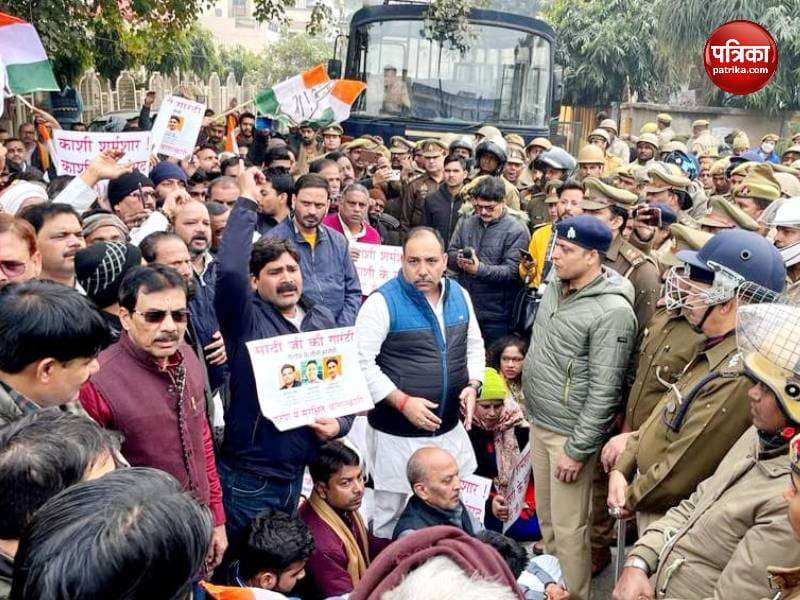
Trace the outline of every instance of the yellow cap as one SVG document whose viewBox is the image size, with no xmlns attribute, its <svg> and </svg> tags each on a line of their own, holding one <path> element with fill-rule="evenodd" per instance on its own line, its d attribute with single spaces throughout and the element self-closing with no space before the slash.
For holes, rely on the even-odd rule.
<svg viewBox="0 0 800 600">
<path fill-rule="evenodd" d="M 710 169 L 710 173 L 712 176 L 717 175 L 724 175 L 726 170 L 729 165 L 729 160 L 727 157 L 718 160 L 713 163 Z"/>
<path fill-rule="evenodd" d="M 673 240 L 673 243 L 669 253 L 659 253 L 658 259 L 661 264 L 665 266 L 677 266 L 684 263 L 675 255 L 682 250 L 692 250 L 696 251 L 703 247 L 713 236 L 713 234 L 679 223 L 674 223 L 669 226 L 670 233 Z"/>
<path fill-rule="evenodd" d="M 648 122 L 643 124 L 639 131 L 640 135 L 647 134 L 654 134 L 658 131 L 657 124 L 653 122 Z"/>
<path fill-rule="evenodd" d="M 497 138 L 502 137 L 501 131 L 497 128 L 493 126 L 489 125 L 484 125 L 477 130 L 477 135 L 481 135 L 487 138 Z"/>
<path fill-rule="evenodd" d="M 651 145 L 658 151 L 660 147 L 660 143 L 658 138 L 655 134 L 646 132 L 641 135 L 637 141 L 637 145 L 642 143 L 646 143 Z"/>
<path fill-rule="evenodd" d="M 699 119 L 692 122 L 692 128 L 699 127 L 708 127 L 710 124 L 708 120 L 703 119 Z"/>
<path fill-rule="evenodd" d="M 790 172 L 774 172 L 773 176 L 779 183 L 782 197 L 795 197 L 800 196 L 800 182 L 795 174 L 799 171 L 789 169 L 795 173 L 794 175 Z"/>
<path fill-rule="evenodd" d="M 794 144 L 786 149 L 781 155 L 781 157 L 782 157 L 789 153 L 794 153 L 800 156 L 800 144 Z"/>
<path fill-rule="evenodd" d="M 406 154 L 412 152 L 415 146 L 414 142 L 412 142 L 400 136 L 393 136 L 390 140 L 391 147 L 390 148 L 390 154 Z"/>
<path fill-rule="evenodd" d="M 616 134 L 619 132 L 618 127 L 616 123 L 613 119 L 604 119 L 599 123 L 599 128 L 608 129 L 612 130 Z"/>
<path fill-rule="evenodd" d="M 741 131 L 735 136 L 733 140 L 732 147 L 734 151 L 740 151 L 747 150 L 750 145 L 749 138 L 745 132 Z"/>
<path fill-rule="evenodd" d="M 610 144 L 610 136 L 606 130 L 601 128 L 598 128 L 591 131 L 589 135 L 588 134 L 587 139 L 590 143 L 593 138 L 598 137 L 602 138 L 608 144 Z"/>
<path fill-rule="evenodd" d="M 659 113 L 657 116 L 657 121 L 661 121 L 670 124 L 672 121 L 672 116 L 667 113 Z"/>
<path fill-rule="evenodd" d="M 342 127 L 337 123 L 332 123 L 324 127 L 321 131 L 321 135 L 337 135 L 341 136 L 344 132 Z"/>
<path fill-rule="evenodd" d="M 698 221 L 700 225 L 709 228 L 716 229 L 739 228 L 750 231 L 757 231 L 759 228 L 759 224 L 736 205 L 721 197 L 715 196 L 709 201 L 710 211 Z"/>
<path fill-rule="evenodd" d="M 776 143 L 779 141 L 780 137 L 776 134 L 772 133 L 768 133 L 761 138 L 761 142 L 770 141 Z"/>
<path fill-rule="evenodd" d="M 685 144 L 677 140 L 673 140 L 666 143 L 660 148 L 660 152 L 664 153 L 676 151 L 680 151 L 688 155 L 689 153 L 688 149 Z"/>
</svg>

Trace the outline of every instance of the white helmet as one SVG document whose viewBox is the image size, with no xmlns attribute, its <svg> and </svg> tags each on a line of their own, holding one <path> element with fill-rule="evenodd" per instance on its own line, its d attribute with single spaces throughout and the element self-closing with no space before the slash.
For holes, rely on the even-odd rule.
<svg viewBox="0 0 800 600">
<path fill-rule="evenodd" d="M 800 197 L 782 198 L 770 204 L 760 217 L 761 221 L 771 228 L 782 227 L 786 227 L 800 229 Z M 778 248 L 786 266 L 793 266 L 800 263 L 800 241 L 783 248 Z"/>
</svg>

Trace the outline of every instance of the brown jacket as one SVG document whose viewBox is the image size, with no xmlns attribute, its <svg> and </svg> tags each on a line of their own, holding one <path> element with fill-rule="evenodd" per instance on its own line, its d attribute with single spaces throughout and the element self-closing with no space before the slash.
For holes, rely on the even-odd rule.
<svg viewBox="0 0 800 600">
<path fill-rule="evenodd" d="M 686 366 L 696 356 L 703 336 L 695 331 L 685 318 L 664 308 L 660 308 L 642 331 L 639 341 L 639 350 L 635 355 L 637 361 L 634 380 L 628 398 L 626 413 L 626 425 L 632 432 L 639 429 L 669 390 L 668 386 L 677 382 L 681 376 Z"/>
<path fill-rule="evenodd" d="M 689 365 L 676 385 L 662 400 L 639 430 L 629 439 L 625 450 L 618 460 L 615 469 L 623 473 L 629 481 L 634 478 L 627 492 L 626 509 L 662 513 L 689 497 L 699 483 L 711 475 L 727 452 L 750 425 L 749 402 L 746 393 L 753 383 L 741 373 L 735 337 L 732 333 L 707 350 L 700 352 Z M 687 406 L 686 400 L 694 389 L 696 394 Z M 683 413 L 682 423 L 676 423 Z"/>
<path fill-rule="evenodd" d="M 800 546 L 794 538 L 787 516 L 787 508 L 783 493 L 789 484 L 790 468 L 786 448 L 770 453 L 762 452 L 755 428 L 751 427 L 728 452 L 713 475 L 701 483 L 695 492 L 643 532 L 630 554 L 640 557 L 647 562 L 655 576 L 656 598 L 733 600 L 771 597 L 767 571 L 768 566 L 793 567 L 800 563 Z"/>
</svg>

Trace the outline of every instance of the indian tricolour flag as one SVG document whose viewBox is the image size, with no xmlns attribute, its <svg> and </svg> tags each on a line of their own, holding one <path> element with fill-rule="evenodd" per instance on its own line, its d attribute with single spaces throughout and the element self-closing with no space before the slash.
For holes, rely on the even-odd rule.
<svg viewBox="0 0 800 600">
<path fill-rule="evenodd" d="M 256 106 L 261 112 L 273 117 L 284 115 L 296 124 L 307 121 L 320 126 L 334 121 L 342 122 L 348 118 L 352 104 L 367 87 L 363 82 L 351 80 L 331 80 L 322 64 L 284 81 L 258 94 L 255 100 Z"/>
<path fill-rule="evenodd" d="M 8 89 L 15 94 L 21 94 L 39 91 L 55 91 L 59 90 L 46 54 L 35 28 L 30 24 L 17 17 L 0 12 L 0 62 L 5 68 Z"/>
</svg>

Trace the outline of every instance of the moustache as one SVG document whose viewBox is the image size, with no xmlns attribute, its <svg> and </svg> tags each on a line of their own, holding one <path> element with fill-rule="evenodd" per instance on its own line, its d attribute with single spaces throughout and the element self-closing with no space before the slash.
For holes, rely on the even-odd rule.
<svg viewBox="0 0 800 600">
<path fill-rule="evenodd" d="M 202 240 L 208 242 L 209 240 L 208 236 L 204 233 L 196 233 L 191 239 L 191 241 L 200 240 Z"/>
<path fill-rule="evenodd" d="M 297 291 L 297 287 L 295 284 L 291 283 L 286 283 L 288 284 L 281 284 L 277 289 L 277 293 L 295 292 Z"/>
<path fill-rule="evenodd" d="M 179 340 L 179 335 L 171 333 L 170 334 L 166 334 L 159 336 L 154 339 L 154 342 L 175 342 Z"/>
</svg>

